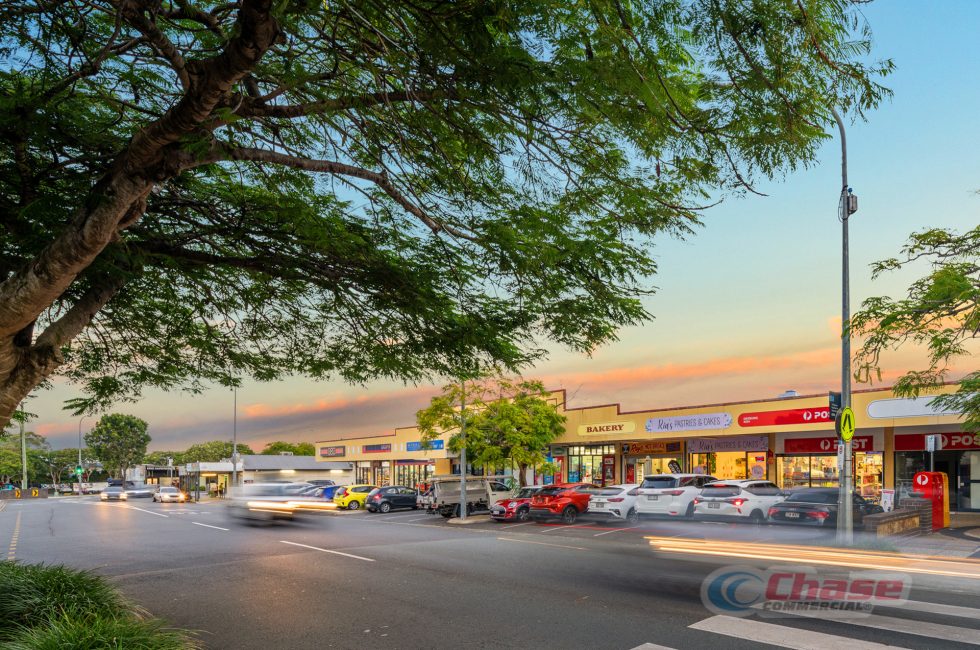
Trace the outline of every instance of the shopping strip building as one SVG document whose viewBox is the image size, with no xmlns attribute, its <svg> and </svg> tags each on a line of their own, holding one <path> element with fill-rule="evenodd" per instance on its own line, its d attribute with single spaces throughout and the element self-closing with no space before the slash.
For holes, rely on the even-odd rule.
<svg viewBox="0 0 980 650">
<path fill-rule="evenodd" d="M 665 409 L 623 411 L 618 404 L 578 407 L 567 405 L 565 390 L 552 392 L 550 399 L 566 417 L 566 431 L 551 447 L 551 459 L 560 469 L 560 477 L 534 476 L 534 482 L 582 481 L 605 485 L 638 482 L 643 475 L 679 470 L 727 478 L 767 478 L 786 488 L 839 485 L 837 443 L 826 394 Z M 896 489 L 899 494 L 909 491 L 914 473 L 930 467 L 925 436 L 941 433 L 942 449 L 933 454 L 934 469 L 949 476 L 951 509 L 980 511 L 980 434 L 969 434 L 962 431 L 962 418 L 954 414 L 939 412 L 929 406 L 932 397 L 897 399 L 888 388 L 853 392 L 852 405 L 858 424 L 853 441 L 855 486 L 862 495 L 877 499 L 883 488 Z M 438 438 L 424 450 L 416 427 L 404 427 L 389 434 L 363 437 L 337 437 L 317 442 L 318 461 L 352 461 L 357 482 L 414 486 L 430 476 L 459 472 L 458 459 L 448 452 L 448 436 Z"/>
</svg>

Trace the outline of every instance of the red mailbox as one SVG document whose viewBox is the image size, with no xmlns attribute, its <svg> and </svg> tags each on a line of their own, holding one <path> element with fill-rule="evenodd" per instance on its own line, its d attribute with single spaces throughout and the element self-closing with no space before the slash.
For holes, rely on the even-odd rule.
<svg viewBox="0 0 980 650">
<path fill-rule="evenodd" d="M 913 492 L 932 502 L 932 527 L 935 530 L 950 526 L 950 516 L 948 486 L 948 476 L 942 472 L 919 472 L 914 475 L 913 481 L 914 485 Z"/>
</svg>

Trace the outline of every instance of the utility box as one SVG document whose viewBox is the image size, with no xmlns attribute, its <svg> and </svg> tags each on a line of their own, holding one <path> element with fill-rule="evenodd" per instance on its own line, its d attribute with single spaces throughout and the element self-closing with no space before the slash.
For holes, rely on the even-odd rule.
<svg viewBox="0 0 980 650">
<path fill-rule="evenodd" d="M 950 519 L 948 476 L 942 472 L 919 472 L 914 475 L 913 481 L 914 485 L 914 494 L 928 500 L 932 506 L 932 529 L 936 530 L 950 526 Z"/>
</svg>

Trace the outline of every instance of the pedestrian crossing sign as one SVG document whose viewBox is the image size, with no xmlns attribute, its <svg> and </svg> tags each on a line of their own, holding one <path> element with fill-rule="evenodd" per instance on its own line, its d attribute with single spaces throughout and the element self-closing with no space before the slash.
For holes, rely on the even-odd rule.
<svg viewBox="0 0 980 650">
<path fill-rule="evenodd" d="M 839 437 L 845 442 L 849 441 L 853 438 L 855 431 L 855 415 L 852 409 L 848 406 L 839 411 L 836 420 L 836 431 Z"/>
</svg>

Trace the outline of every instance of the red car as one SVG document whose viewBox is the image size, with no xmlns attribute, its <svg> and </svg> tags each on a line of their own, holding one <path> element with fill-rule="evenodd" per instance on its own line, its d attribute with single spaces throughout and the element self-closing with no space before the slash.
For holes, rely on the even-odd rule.
<svg viewBox="0 0 980 650">
<path fill-rule="evenodd" d="M 530 515 L 530 504 L 532 496 L 538 492 L 540 488 L 536 486 L 522 488 L 512 497 L 498 501 L 491 507 L 490 512 L 491 518 L 497 521 L 519 521 L 523 522 L 528 520 Z"/>
<path fill-rule="evenodd" d="M 566 524 L 573 524 L 577 519 L 579 515 L 587 512 L 590 498 L 596 487 L 590 483 L 565 483 L 553 485 L 544 486 L 531 498 L 530 515 L 536 522 L 540 523 L 550 520 L 557 519 Z"/>
</svg>

